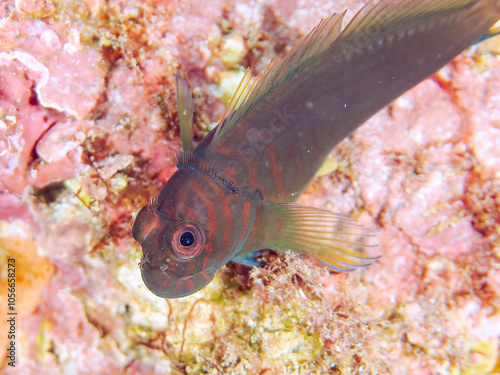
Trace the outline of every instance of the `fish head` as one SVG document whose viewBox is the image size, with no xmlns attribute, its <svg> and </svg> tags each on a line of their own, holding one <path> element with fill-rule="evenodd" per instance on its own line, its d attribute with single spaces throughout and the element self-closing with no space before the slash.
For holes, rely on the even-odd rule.
<svg viewBox="0 0 500 375">
<path fill-rule="evenodd" d="M 255 215 L 255 205 L 210 177 L 189 168 L 183 168 L 176 171 L 162 189 L 159 195 L 138 213 L 133 226 L 133 237 L 142 245 L 143 253 L 140 265 L 142 277 L 147 287 L 158 296 L 166 298 L 176 298 L 186 296 L 198 291 L 212 281 L 216 271 L 240 252 L 250 232 Z"/>
</svg>

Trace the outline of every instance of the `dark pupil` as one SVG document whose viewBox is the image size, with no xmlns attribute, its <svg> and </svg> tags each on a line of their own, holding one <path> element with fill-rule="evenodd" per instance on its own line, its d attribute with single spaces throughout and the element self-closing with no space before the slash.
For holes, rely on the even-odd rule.
<svg viewBox="0 0 500 375">
<path fill-rule="evenodd" d="M 180 244 L 185 247 L 189 247 L 193 245 L 195 239 L 193 233 L 187 231 L 183 233 L 180 238 Z"/>
</svg>

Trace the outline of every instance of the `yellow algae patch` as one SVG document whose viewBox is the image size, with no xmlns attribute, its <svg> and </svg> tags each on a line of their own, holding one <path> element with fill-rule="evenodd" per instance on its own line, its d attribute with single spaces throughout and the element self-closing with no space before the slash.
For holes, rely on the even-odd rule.
<svg viewBox="0 0 500 375">
<path fill-rule="evenodd" d="M 347 165 L 347 161 L 342 160 L 338 160 L 335 156 L 329 155 L 323 164 L 317 172 L 315 176 L 316 177 L 322 177 L 330 174 Z"/>
<path fill-rule="evenodd" d="M 220 53 L 220 57 L 222 61 L 226 67 L 232 67 L 238 64 L 243 58 L 247 54 L 247 49 L 244 41 L 242 37 L 238 35 L 236 35 L 226 39 L 223 44 Z"/>
<path fill-rule="evenodd" d="M 224 104 L 228 104 L 239 85 L 245 73 L 245 70 L 238 70 L 236 71 L 231 71 L 223 72 L 219 74 L 219 84 L 216 90 L 216 95 L 221 98 Z"/>
<path fill-rule="evenodd" d="M 500 35 L 491 38 L 481 43 L 480 46 L 488 51 L 494 54 L 500 54 Z M 494 31 L 498 31 L 500 28 L 500 21 L 499 21 L 489 30 Z"/>
<path fill-rule="evenodd" d="M 1 316 L 6 317 L 8 305 L 8 292 L 7 283 L 11 281 L 8 277 L 7 268 L 7 264 L 13 264 L 15 273 L 15 302 L 11 305 L 16 313 L 17 327 L 17 336 L 19 333 L 19 320 L 24 316 L 29 315 L 33 311 L 40 300 L 40 292 L 47 284 L 54 273 L 54 266 L 44 257 L 38 255 L 37 247 L 31 227 L 24 223 L 18 221 L 12 222 L 0 221 L 0 263 L 2 267 L 0 274 L 0 283 L 1 287 L 0 300 L 0 308 Z M 0 350 L 6 354 L 7 340 L 7 335 L 3 335 L 0 339 Z M 1 332 L 7 332 L 8 330 L 6 318 L 0 321 L 0 328 Z M 5 354 L 3 354 L 0 360 L 2 363 L 5 359 Z M 17 343 L 19 338 L 16 338 Z"/>
<path fill-rule="evenodd" d="M 92 197 L 87 194 L 82 188 L 81 183 L 75 179 L 71 179 L 64 182 L 65 187 L 79 199 L 83 205 L 93 212 L 99 212 L 99 201 Z"/>
<path fill-rule="evenodd" d="M 497 367 L 499 351 L 499 339 L 496 337 L 490 339 L 477 341 L 471 344 L 469 354 L 468 363 L 462 371 L 458 370 L 456 372 L 457 374 L 470 375 L 478 375 L 497 374 Z"/>
<path fill-rule="evenodd" d="M 37 337 L 37 344 L 38 354 L 42 363 L 45 364 L 47 363 L 46 354 L 49 353 L 52 343 L 50 337 L 48 337 L 47 332 L 48 329 L 52 328 L 52 324 L 48 319 L 42 323 L 39 333 Z"/>
</svg>

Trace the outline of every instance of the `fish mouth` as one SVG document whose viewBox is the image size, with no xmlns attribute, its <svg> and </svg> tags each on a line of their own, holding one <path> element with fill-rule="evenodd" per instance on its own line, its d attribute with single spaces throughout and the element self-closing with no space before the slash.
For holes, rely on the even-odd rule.
<svg viewBox="0 0 500 375">
<path fill-rule="evenodd" d="M 163 298 L 178 298 L 190 295 L 200 290 L 210 283 L 214 277 L 216 271 L 212 266 L 198 273 L 181 277 L 170 276 L 161 271 L 159 267 L 152 267 L 146 263 L 141 268 L 141 274 L 144 282 L 150 291 L 156 295 Z"/>
</svg>

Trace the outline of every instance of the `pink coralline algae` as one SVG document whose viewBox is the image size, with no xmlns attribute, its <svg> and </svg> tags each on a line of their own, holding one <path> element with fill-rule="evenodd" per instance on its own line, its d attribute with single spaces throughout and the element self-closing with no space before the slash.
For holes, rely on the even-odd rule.
<svg viewBox="0 0 500 375">
<path fill-rule="evenodd" d="M 499 372 L 500 318 L 500 251 L 500 58 L 497 38 L 469 49 L 439 72 L 378 113 L 332 153 L 322 171 L 299 200 L 303 203 L 351 215 L 377 232 L 380 260 L 369 268 L 348 274 L 334 274 L 307 258 L 267 254 L 268 265 L 251 270 L 231 264 L 219 271 L 213 283 L 195 295 L 169 302 L 152 295 L 143 284 L 137 264 L 142 253 L 130 235 L 134 214 L 175 170 L 172 160 L 180 147 L 174 91 L 175 73 L 184 75 L 194 90 L 196 143 L 222 116 L 228 96 L 247 65 L 256 73 L 329 14 L 349 9 L 347 20 L 362 6 L 363 1 L 174 1 L 89 1 L 57 2 L 35 1 L 4 1 L 0 6 L 0 284 L 0 350 L 8 348 L 5 299 L 7 259 L 17 259 L 17 344 L 15 369 L 1 356 L 2 374 L 112 374 L 135 373 L 237 374 L 322 373 L 353 374 L 493 374 Z"/>
<path fill-rule="evenodd" d="M 43 21 L 29 23 L 23 22 L 17 26 L 30 35 L 29 39 L 13 45 L 7 25 L 2 29 L 2 51 L 12 47 L 13 51 L 0 53 L 1 79 L 2 83 L 0 96 L 3 119 L 3 133 L 0 141 L 2 157 L 2 188 L 21 195 L 27 185 L 45 185 L 51 182 L 63 181 L 74 176 L 81 160 L 77 147 L 72 147 L 71 143 L 79 146 L 82 142 L 81 135 L 93 125 L 79 120 L 87 117 L 95 105 L 103 89 L 104 79 L 104 70 L 98 67 L 99 58 L 95 51 L 71 51 L 68 41 L 62 46 L 53 30 L 45 27 Z M 57 141 L 49 140 L 51 147 L 44 146 L 49 128 L 53 137 L 54 127 L 65 128 L 67 139 Z M 45 48 L 45 56 L 35 49 L 29 49 L 30 44 Z M 51 149 L 52 158 L 44 158 L 43 147 Z M 32 152 L 41 158 L 33 161 Z M 70 115 L 75 119 L 67 121 L 65 115 Z M 51 56 L 46 54 L 52 50 Z M 88 84 L 95 88 L 87 88 Z"/>
</svg>

